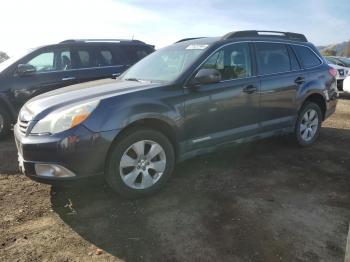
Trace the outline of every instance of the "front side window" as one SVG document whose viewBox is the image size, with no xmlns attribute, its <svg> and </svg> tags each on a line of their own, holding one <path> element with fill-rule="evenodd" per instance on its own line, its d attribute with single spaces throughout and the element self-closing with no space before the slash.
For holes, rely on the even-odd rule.
<svg viewBox="0 0 350 262">
<path fill-rule="evenodd" d="M 62 70 L 63 71 L 72 69 L 71 55 L 70 51 L 66 50 L 61 50 L 63 51 L 58 51 L 58 58 L 59 58 L 57 62 L 58 62 L 57 67 L 58 70 Z"/>
<path fill-rule="evenodd" d="M 314 52 L 309 49 L 308 47 L 294 45 L 293 47 L 301 61 L 305 69 L 310 68 L 320 65 L 322 63 L 321 61 Z"/>
<path fill-rule="evenodd" d="M 55 70 L 54 61 L 54 52 L 44 52 L 46 53 L 42 53 L 33 58 L 30 61 L 26 62 L 34 67 L 35 67 L 37 72 L 42 72 L 51 71 Z"/>
<path fill-rule="evenodd" d="M 260 75 L 264 75 L 271 74 L 287 72 L 291 70 L 291 65 L 287 48 L 284 44 L 274 43 L 256 43 L 256 47 L 258 67 L 259 73 Z"/>
<path fill-rule="evenodd" d="M 248 77 L 252 76 L 251 61 L 250 49 L 248 43 L 237 43 L 239 44 L 234 44 L 224 47 L 209 57 L 207 61 L 203 64 L 202 68 L 209 69 L 214 69 L 218 70 L 221 74 L 222 80 L 230 80 Z"/>
<path fill-rule="evenodd" d="M 71 58 L 71 53 L 69 49 L 56 49 L 56 50 L 44 52 L 40 54 L 39 54 L 27 62 L 27 64 L 29 64 L 35 67 L 36 68 L 36 72 L 42 72 L 59 71 L 63 71 L 72 69 Z"/>
</svg>

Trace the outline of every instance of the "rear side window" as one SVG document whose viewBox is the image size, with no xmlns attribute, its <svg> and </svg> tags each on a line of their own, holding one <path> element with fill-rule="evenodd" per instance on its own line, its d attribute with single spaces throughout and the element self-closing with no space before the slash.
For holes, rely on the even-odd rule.
<svg viewBox="0 0 350 262">
<path fill-rule="evenodd" d="M 249 45 L 245 43 L 237 43 L 239 44 L 234 44 L 224 47 L 215 53 L 203 64 L 202 68 L 210 69 L 214 69 L 218 70 L 221 74 L 223 80 L 230 80 L 249 77 L 252 75 L 251 58 Z"/>
<path fill-rule="evenodd" d="M 137 62 L 148 55 L 149 54 L 153 52 L 152 48 L 148 47 L 150 46 L 134 45 L 120 45 L 120 49 L 126 58 L 129 64 L 131 65 Z"/>
<path fill-rule="evenodd" d="M 120 57 L 109 48 L 107 47 L 103 47 L 105 48 L 97 48 L 96 51 L 96 66 L 100 67 L 109 66 L 121 65 L 122 63 Z"/>
<path fill-rule="evenodd" d="M 78 49 L 80 50 L 77 50 L 77 57 L 78 59 L 77 64 L 77 68 L 87 68 L 94 67 L 93 59 L 93 55 L 91 51 L 92 50 L 86 49 L 87 50 L 82 49 Z"/>
<path fill-rule="evenodd" d="M 256 43 L 257 58 L 258 64 L 258 69 L 260 74 L 262 75 L 278 73 L 287 72 L 291 70 L 291 64 L 288 52 L 286 45 L 282 44 L 274 43 Z"/>
<path fill-rule="evenodd" d="M 302 46 L 295 46 L 297 45 L 293 46 L 293 47 L 301 61 L 305 69 L 310 68 L 320 65 L 322 62 L 313 51 L 310 50 L 310 48 Z"/>
</svg>

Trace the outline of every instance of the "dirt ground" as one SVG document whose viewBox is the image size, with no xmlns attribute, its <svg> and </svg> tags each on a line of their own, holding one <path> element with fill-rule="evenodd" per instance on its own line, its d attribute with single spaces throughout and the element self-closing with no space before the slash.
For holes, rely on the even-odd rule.
<svg viewBox="0 0 350 262">
<path fill-rule="evenodd" d="M 324 123 L 319 141 L 312 147 L 304 149 L 296 147 L 287 138 L 276 138 L 243 145 L 214 154 L 196 158 L 178 165 L 174 176 L 165 189 L 153 197 L 134 201 L 122 199 L 109 190 L 105 184 L 98 180 L 58 188 L 36 183 L 18 173 L 15 145 L 11 137 L 0 143 L 0 261 L 217 261 L 326 261 L 343 261 L 350 217 L 350 98 L 340 99 L 336 114 Z"/>
</svg>

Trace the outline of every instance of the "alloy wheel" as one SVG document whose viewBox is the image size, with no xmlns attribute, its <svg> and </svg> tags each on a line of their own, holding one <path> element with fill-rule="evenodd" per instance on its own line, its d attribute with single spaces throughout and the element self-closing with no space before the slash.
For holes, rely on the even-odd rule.
<svg viewBox="0 0 350 262">
<path fill-rule="evenodd" d="M 318 129 L 319 120 L 318 115 L 318 114 L 314 109 L 310 109 L 306 111 L 300 123 L 300 134 L 301 138 L 305 141 L 309 141 L 313 139 Z"/>
<path fill-rule="evenodd" d="M 135 189 L 145 189 L 149 188 L 155 184 L 162 176 L 166 168 L 166 155 L 164 150 L 162 146 L 154 141 L 146 140 L 141 140 L 131 145 L 123 154 L 120 161 L 119 167 L 119 171 L 122 179 L 125 184 L 129 187 Z"/>
</svg>

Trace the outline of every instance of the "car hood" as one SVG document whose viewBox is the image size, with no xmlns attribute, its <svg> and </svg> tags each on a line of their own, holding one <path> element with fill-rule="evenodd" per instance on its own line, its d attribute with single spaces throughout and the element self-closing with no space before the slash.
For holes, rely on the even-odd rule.
<svg viewBox="0 0 350 262">
<path fill-rule="evenodd" d="M 349 70 L 349 68 L 341 66 L 334 64 L 329 64 L 329 66 L 333 67 L 335 69 L 340 69 Z"/>
<path fill-rule="evenodd" d="M 158 83 L 144 82 L 128 81 L 109 79 L 104 79 L 70 86 L 62 88 L 49 92 L 43 94 L 33 98 L 25 104 L 21 111 L 27 111 L 26 116 L 30 115 L 29 119 L 24 119 L 27 121 L 40 119 L 42 115 L 46 115 L 56 109 L 80 102 L 85 101 L 91 101 L 96 99 L 101 100 L 106 98 L 151 88 L 154 88 L 162 85 Z"/>
</svg>

